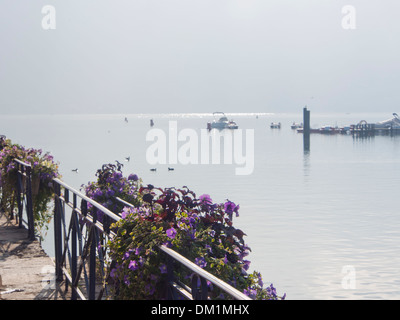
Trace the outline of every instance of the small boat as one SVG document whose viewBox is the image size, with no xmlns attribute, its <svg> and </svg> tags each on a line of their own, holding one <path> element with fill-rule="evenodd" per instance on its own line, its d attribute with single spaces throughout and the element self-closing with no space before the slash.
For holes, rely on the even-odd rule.
<svg viewBox="0 0 400 320">
<path fill-rule="evenodd" d="M 279 129 L 281 128 L 281 124 L 280 122 L 278 123 L 272 122 L 270 126 L 271 129 Z"/>
<path fill-rule="evenodd" d="M 334 128 L 332 126 L 326 125 L 324 127 L 323 125 L 320 129 L 321 133 L 330 133 L 334 132 Z"/>
<path fill-rule="evenodd" d="M 330 134 L 342 133 L 346 133 L 347 127 L 345 128 L 334 127 L 327 125 L 326 125 L 319 128 L 313 129 L 314 128 L 310 128 L 309 132 L 311 133 Z M 304 132 L 304 128 L 302 127 L 300 128 L 298 128 L 297 131 L 298 133 L 302 133 Z"/>
<path fill-rule="evenodd" d="M 235 121 L 231 120 L 229 121 L 228 119 L 223 112 L 215 112 L 213 113 L 214 119 L 214 121 L 207 124 L 207 127 L 209 130 L 214 129 L 238 129 L 238 126 Z M 219 115 L 220 115 L 219 119 L 217 121 L 216 116 Z"/>
<path fill-rule="evenodd" d="M 303 127 L 303 126 L 302 122 L 301 124 L 293 122 L 292 126 L 291 124 L 291 129 L 295 130 Z"/>
<path fill-rule="evenodd" d="M 232 120 L 228 122 L 227 130 L 228 129 L 238 129 L 238 125 Z"/>
</svg>

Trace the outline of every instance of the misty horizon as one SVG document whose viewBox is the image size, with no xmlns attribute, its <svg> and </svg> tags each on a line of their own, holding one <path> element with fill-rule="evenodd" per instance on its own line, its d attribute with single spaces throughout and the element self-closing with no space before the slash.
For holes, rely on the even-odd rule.
<svg viewBox="0 0 400 320">
<path fill-rule="evenodd" d="M 112 3 L 104 0 L 92 1 L 45 1 L 39 0 L 27 2 L 1 0 L 0 21 L 0 40 L 2 47 L 0 54 L 0 114 L 79 114 L 202 113 L 222 111 L 229 113 L 261 113 L 302 112 L 304 105 L 314 112 L 396 112 L 400 102 L 398 94 L 400 45 L 395 40 L 400 30 L 398 15 L 400 4 L 393 0 L 366 3 L 359 0 L 322 3 L 310 0 L 291 1 L 231 0 L 213 1 L 151 0 L 117 1 Z M 51 17 L 46 9 L 49 4 L 54 8 L 54 25 L 46 29 Z M 355 9 L 353 17 L 345 9 L 349 4 Z M 346 28 L 346 23 L 352 23 L 351 28 Z"/>
</svg>

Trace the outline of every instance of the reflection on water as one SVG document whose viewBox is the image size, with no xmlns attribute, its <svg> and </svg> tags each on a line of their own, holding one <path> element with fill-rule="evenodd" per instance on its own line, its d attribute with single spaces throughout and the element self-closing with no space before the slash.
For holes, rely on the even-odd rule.
<svg viewBox="0 0 400 320">
<path fill-rule="evenodd" d="M 304 150 L 303 165 L 303 169 L 304 175 L 305 177 L 309 176 L 310 166 L 310 150 Z"/>
<path fill-rule="evenodd" d="M 286 292 L 289 299 L 400 299 L 400 294 L 400 230 L 398 187 L 400 180 L 400 141 L 398 137 L 382 136 L 361 139 L 346 135 L 311 135 L 310 151 L 303 151 L 303 136 L 290 128 L 292 122 L 302 122 L 302 114 L 261 114 L 235 115 L 234 119 L 242 129 L 254 129 L 254 173 L 248 176 L 235 176 L 235 164 L 186 165 L 176 164 L 173 171 L 168 171 L 168 164 L 158 166 L 156 172 L 151 172 L 145 156 L 148 144 L 145 139 L 150 118 L 154 119 L 155 127 L 168 132 L 169 119 L 178 121 L 178 129 L 190 128 L 200 132 L 212 118 L 209 114 L 197 115 L 168 115 L 33 116 L 33 118 L 17 116 L 0 116 L 0 124 L 4 134 L 13 140 L 26 146 L 39 147 L 51 152 L 60 163 L 64 181 L 76 189 L 94 179 L 96 170 L 103 164 L 118 160 L 124 163 L 124 174 L 136 173 L 147 183 L 163 187 L 186 185 L 199 195 L 209 193 L 214 201 L 221 202 L 228 198 L 240 205 L 240 217 L 233 222 L 248 235 L 246 241 L 252 249 L 250 257 L 252 268 L 262 273 L 265 283 L 273 283 L 280 294 Z M 311 123 L 346 125 L 365 119 L 370 122 L 386 119 L 387 115 L 311 115 Z M 355 276 L 355 287 L 345 286 L 349 281 L 345 266 L 351 266 Z M 270 128 L 270 122 L 282 122 L 280 130 Z M 130 162 L 123 161 L 130 155 Z M 79 173 L 71 171 L 79 167 Z M 123 121 L 126 116 L 130 122 Z"/>
</svg>

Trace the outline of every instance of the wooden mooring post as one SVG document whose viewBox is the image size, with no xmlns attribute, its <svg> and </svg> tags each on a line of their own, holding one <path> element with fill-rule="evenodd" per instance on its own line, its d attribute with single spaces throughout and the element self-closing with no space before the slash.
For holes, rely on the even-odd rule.
<svg viewBox="0 0 400 320">
<path fill-rule="evenodd" d="M 306 109 L 308 108 L 306 107 L 304 107 L 303 112 L 303 143 L 304 151 L 309 151 L 310 149 L 310 111 Z"/>
</svg>

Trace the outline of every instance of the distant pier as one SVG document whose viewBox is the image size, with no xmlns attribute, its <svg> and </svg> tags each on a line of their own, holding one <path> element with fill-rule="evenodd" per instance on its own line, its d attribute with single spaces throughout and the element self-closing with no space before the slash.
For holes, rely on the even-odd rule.
<svg viewBox="0 0 400 320">
<path fill-rule="evenodd" d="M 345 134 L 359 136 L 389 135 L 400 135 L 400 127 L 390 126 L 383 127 L 379 126 L 374 123 L 369 123 L 362 121 L 357 124 L 355 124 L 345 127 L 341 127 L 325 126 L 317 129 L 313 128 L 309 128 L 307 133 L 305 129 L 301 128 L 297 129 L 298 133 L 311 134 L 309 133 L 328 134 Z"/>
</svg>

